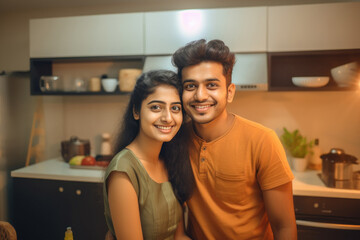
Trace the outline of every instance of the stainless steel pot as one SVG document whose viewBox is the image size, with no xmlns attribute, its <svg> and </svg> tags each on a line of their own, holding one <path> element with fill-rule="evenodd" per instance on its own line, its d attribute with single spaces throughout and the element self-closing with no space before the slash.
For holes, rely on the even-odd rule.
<svg viewBox="0 0 360 240">
<path fill-rule="evenodd" d="M 90 141 L 88 140 L 82 140 L 75 136 L 72 136 L 69 141 L 62 141 L 61 144 L 61 152 L 62 156 L 66 162 L 69 162 L 72 157 L 78 155 L 90 155 Z"/>
<path fill-rule="evenodd" d="M 357 164 L 357 158 L 348 154 L 345 154 L 344 150 L 337 148 L 332 148 L 329 153 L 325 154 L 323 154 L 320 156 L 322 160 L 322 178 L 326 180 L 328 179 L 341 180 L 350 180 L 352 177 L 353 172 L 352 167 L 353 164 Z"/>
</svg>

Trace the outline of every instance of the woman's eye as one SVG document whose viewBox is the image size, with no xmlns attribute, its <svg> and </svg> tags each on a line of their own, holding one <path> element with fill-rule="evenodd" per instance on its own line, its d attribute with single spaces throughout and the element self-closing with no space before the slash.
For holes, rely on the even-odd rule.
<svg viewBox="0 0 360 240">
<path fill-rule="evenodd" d="M 171 108 L 173 112 L 180 112 L 181 111 L 181 107 L 179 106 L 172 106 Z"/>
<path fill-rule="evenodd" d="M 161 109 L 160 105 L 152 105 L 150 108 L 151 110 L 156 111 L 161 110 Z"/>
</svg>

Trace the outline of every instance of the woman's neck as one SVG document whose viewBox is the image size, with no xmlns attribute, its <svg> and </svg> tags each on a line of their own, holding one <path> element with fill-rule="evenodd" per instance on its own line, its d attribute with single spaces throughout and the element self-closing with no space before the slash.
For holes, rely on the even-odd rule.
<svg viewBox="0 0 360 240">
<path fill-rule="evenodd" d="M 159 157 L 162 145 L 162 142 L 158 142 L 153 140 L 154 139 L 149 139 L 145 137 L 139 135 L 134 139 L 135 140 L 126 147 L 133 151 L 138 158 L 143 161 L 145 161 L 151 163 L 156 163 L 159 161 Z"/>
</svg>

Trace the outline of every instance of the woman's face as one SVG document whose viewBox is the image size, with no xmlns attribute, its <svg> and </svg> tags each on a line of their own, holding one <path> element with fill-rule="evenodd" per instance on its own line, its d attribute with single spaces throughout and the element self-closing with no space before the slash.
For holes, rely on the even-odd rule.
<svg viewBox="0 0 360 240">
<path fill-rule="evenodd" d="M 145 99 L 144 99 L 141 105 L 140 114 L 134 113 L 134 116 L 139 118 L 140 122 L 140 126 L 139 137 L 144 137 L 153 140 L 161 142 L 168 142 L 175 136 L 179 129 L 182 123 L 183 117 L 182 112 L 182 108 L 179 94 L 176 88 L 172 86 L 168 85 L 161 85 L 155 88 L 155 92 L 151 94 Z"/>
</svg>

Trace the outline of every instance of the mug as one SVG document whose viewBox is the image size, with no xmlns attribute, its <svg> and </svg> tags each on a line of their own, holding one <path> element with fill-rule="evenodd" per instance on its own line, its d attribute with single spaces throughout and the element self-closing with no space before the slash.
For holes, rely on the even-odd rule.
<svg viewBox="0 0 360 240">
<path fill-rule="evenodd" d="M 40 79 L 39 83 L 40 89 L 42 92 L 57 91 L 59 90 L 59 85 L 58 81 L 59 77 L 57 76 L 41 76 Z"/>
<path fill-rule="evenodd" d="M 113 78 L 106 78 L 102 79 L 102 85 L 105 91 L 108 92 L 114 92 L 116 89 L 118 83 L 117 79 Z"/>
</svg>

